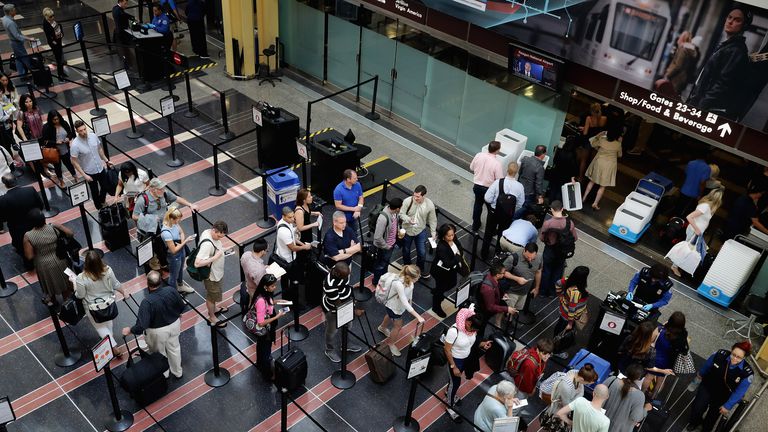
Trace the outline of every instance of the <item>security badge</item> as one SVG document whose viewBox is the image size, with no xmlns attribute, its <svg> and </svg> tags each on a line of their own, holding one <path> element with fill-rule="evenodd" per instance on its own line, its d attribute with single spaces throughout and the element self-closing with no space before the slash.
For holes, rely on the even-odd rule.
<svg viewBox="0 0 768 432">
<path fill-rule="evenodd" d="M 740 381 L 740 377 L 736 377 L 735 380 L 736 383 L 739 383 Z"/>
<path fill-rule="evenodd" d="M 657 295 L 661 295 L 663 291 L 660 289 L 658 290 L 657 291 Z"/>
</svg>

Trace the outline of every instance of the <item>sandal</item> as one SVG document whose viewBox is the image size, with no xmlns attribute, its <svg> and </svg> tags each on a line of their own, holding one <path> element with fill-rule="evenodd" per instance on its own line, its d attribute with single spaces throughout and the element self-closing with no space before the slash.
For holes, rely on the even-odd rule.
<svg viewBox="0 0 768 432">
<path fill-rule="evenodd" d="M 227 327 L 227 324 L 229 324 L 225 321 L 218 321 L 212 325 L 218 328 L 223 328 Z"/>
<path fill-rule="evenodd" d="M 215 312 L 218 314 L 225 314 L 229 311 L 228 307 L 221 307 Z"/>
</svg>

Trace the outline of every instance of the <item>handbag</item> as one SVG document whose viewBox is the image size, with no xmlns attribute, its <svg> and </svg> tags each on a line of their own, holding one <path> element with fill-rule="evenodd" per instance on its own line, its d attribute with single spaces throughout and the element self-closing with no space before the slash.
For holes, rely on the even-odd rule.
<svg viewBox="0 0 768 432">
<path fill-rule="evenodd" d="M 62 304 L 59 314 L 59 319 L 64 322 L 70 325 L 75 325 L 85 316 L 85 310 L 81 300 L 72 296 Z"/>
<path fill-rule="evenodd" d="M 694 362 L 690 351 L 684 354 L 678 354 L 675 361 L 673 368 L 674 373 L 678 375 L 692 374 L 696 373 Z"/>
<path fill-rule="evenodd" d="M 52 164 L 58 164 L 60 161 L 60 154 L 57 148 L 49 147 L 42 147 L 41 150 L 43 158 L 42 159 L 42 163 L 45 164 L 51 163 Z"/>
<path fill-rule="evenodd" d="M 460 257 L 458 273 L 463 277 L 468 277 L 471 271 L 470 267 L 466 259 L 463 254 Z"/>
<path fill-rule="evenodd" d="M 259 326 L 258 324 L 256 310 L 256 304 L 255 300 L 252 306 L 244 316 L 243 319 L 244 326 L 248 332 L 258 337 L 266 337 L 269 333 L 269 326 Z"/>
<path fill-rule="evenodd" d="M 588 309 L 585 308 L 584 312 L 575 320 L 575 326 L 577 330 L 582 331 L 585 329 L 589 321 L 589 313 Z"/>
<path fill-rule="evenodd" d="M 687 273 L 693 274 L 700 263 L 702 258 L 700 253 L 695 244 L 700 241 L 700 236 L 695 236 L 690 242 L 682 241 L 674 245 L 668 252 L 665 257 L 671 260 L 673 264 Z"/>
<path fill-rule="evenodd" d="M 554 346 L 553 352 L 558 353 L 564 352 L 568 350 L 575 342 L 575 330 L 571 329 L 571 330 L 564 329 L 561 333 L 555 336 L 553 340 Z"/>
<path fill-rule="evenodd" d="M 93 319 L 97 323 L 101 323 L 113 320 L 118 316 L 118 310 L 115 301 L 113 297 L 106 300 L 100 297 L 95 299 L 93 304 L 89 305 L 89 311 Z M 106 304 L 106 307 L 102 306 Z"/>
<path fill-rule="evenodd" d="M 73 237 L 68 236 L 58 229 L 54 227 L 57 236 L 56 245 L 56 255 L 59 259 L 68 260 L 72 263 L 79 261 L 79 252 L 82 247 L 82 245 Z"/>
</svg>

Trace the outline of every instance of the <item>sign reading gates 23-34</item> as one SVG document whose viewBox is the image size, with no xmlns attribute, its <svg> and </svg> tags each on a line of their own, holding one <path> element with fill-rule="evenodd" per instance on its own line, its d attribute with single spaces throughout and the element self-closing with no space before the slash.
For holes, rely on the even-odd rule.
<svg viewBox="0 0 768 432">
<path fill-rule="evenodd" d="M 669 124 L 683 128 L 703 137 L 732 147 L 736 145 L 742 128 L 739 124 L 715 113 L 707 112 L 655 92 L 640 88 L 621 81 L 615 99 L 620 103 L 664 121 Z"/>
</svg>

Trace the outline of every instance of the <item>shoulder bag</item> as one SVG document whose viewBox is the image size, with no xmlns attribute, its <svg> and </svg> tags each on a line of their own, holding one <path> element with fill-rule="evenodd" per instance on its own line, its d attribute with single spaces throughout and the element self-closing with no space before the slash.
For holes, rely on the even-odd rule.
<svg viewBox="0 0 768 432">
<path fill-rule="evenodd" d="M 100 297 L 95 299 L 93 303 L 88 306 L 91 316 L 96 323 L 101 323 L 113 320 L 118 316 L 118 311 L 114 296 L 106 299 Z"/>
</svg>

